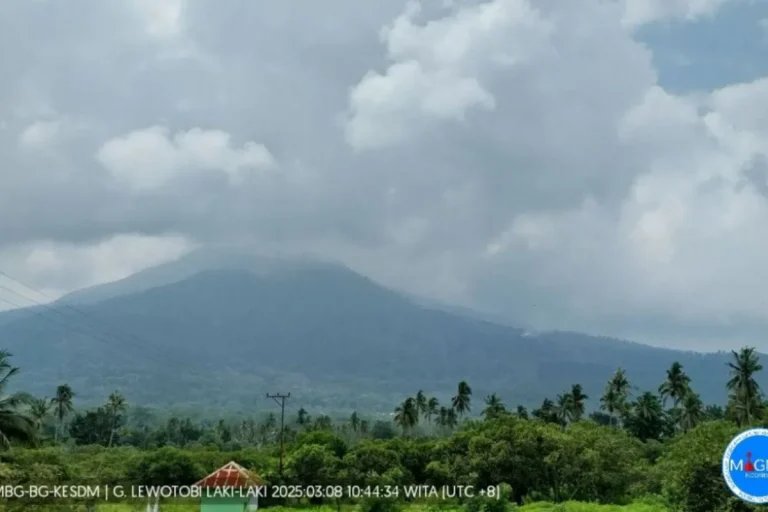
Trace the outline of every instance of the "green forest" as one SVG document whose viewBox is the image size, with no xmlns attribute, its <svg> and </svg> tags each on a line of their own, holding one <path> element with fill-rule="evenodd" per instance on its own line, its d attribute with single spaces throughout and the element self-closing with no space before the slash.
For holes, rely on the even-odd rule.
<svg viewBox="0 0 768 512">
<path fill-rule="evenodd" d="M 755 377 L 763 368 L 754 348 L 743 348 L 727 363 L 729 401 L 725 404 L 703 404 L 682 364 L 673 363 L 656 390 L 636 389 L 626 371 L 617 368 L 599 397 L 588 397 L 578 382 L 533 410 L 506 403 L 496 394 L 476 398 L 469 382 L 459 381 L 451 403 L 442 403 L 420 391 L 394 405 L 391 417 L 368 417 L 363 410 L 341 419 L 287 407 L 282 431 L 279 411 L 258 417 L 231 419 L 178 417 L 172 414 L 160 421 L 115 390 L 100 407 L 82 410 L 77 407 L 77 390 L 62 382 L 47 398 L 7 392 L 18 372 L 8 352 L 0 352 L 0 485 L 190 485 L 231 460 L 257 473 L 271 485 L 393 487 L 413 485 L 499 487 L 502 499 L 479 496 L 449 500 L 386 498 L 369 494 L 357 498 L 265 499 L 259 506 L 276 508 L 356 509 L 365 511 L 434 510 L 553 512 L 733 512 L 756 510 L 733 496 L 723 481 L 720 468 L 723 450 L 736 433 L 752 426 L 768 426 L 768 408 Z M 10 498 L 0 503 L 0 510 L 143 510 L 141 503 L 102 504 L 65 502 L 22 502 Z M 163 505 L 161 510 L 195 510 L 194 504 Z"/>
</svg>

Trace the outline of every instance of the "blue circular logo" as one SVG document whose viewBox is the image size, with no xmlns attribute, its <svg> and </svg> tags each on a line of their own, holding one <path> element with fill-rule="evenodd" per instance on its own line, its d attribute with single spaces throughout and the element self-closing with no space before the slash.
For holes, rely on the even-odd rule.
<svg viewBox="0 0 768 512">
<path fill-rule="evenodd" d="M 768 504 L 768 429 L 762 428 L 755 428 L 743 432 L 735 437 L 726 448 L 722 461 L 722 472 L 728 486 L 735 495 L 747 502 L 757 504 Z"/>
</svg>

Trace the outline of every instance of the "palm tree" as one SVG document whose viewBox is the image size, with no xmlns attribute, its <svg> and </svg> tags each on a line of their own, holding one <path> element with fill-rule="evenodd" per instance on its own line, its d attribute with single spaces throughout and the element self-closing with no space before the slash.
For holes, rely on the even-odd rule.
<svg viewBox="0 0 768 512">
<path fill-rule="evenodd" d="M 682 400 L 682 407 L 680 413 L 680 425 L 684 432 L 686 432 L 690 429 L 695 427 L 704 417 L 704 410 L 702 402 L 698 394 L 695 393 L 691 392 L 686 393 Z"/>
<path fill-rule="evenodd" d="M 305 426 L 309 424 L 311 420 L 311 419 L 307 411 L 303 408 L 303 407 L 299 409 L 296 421 L 297 424 L 301 426 Z"/>
<path fill-rule="evenodd" d="M 333 422 L 330 416 L 325 415 L 321 415 L 316 418 L 314 425 L 315 430 L 331 430 L 333 426 Z"/>
<path fill-rule="evenodd" d="M 502 401 L 496 394 L 497 393 L 492 393 L 486 397 L 485 401 L 486 407 L 482 412 L 482 414 L 486 420 L 496 418 L 507 411 Z"/>
<path fill-rule="evenodd" d="M 440 407 L 438 399 L 436 397 L 432 397 L 427 401 L 427 405 L 425 415 L 427 420 L 430 425 L 433 417 L 439 413 L 439 407 Z"/>
<path fill-rule="evenodd" d="M 630 418 L 632 429 L 635 435 L 643 441 L 650 438 L 656 439 L 660 436 L 663 430 L 664 418 L 664 411 L 660 400 L 653 392 L 645 392 L 637 398 L 633 405 L 632 414 Z"/>
<path fill-rule="evenodd" d="M 667 372 L 667 377 L 664 383 L 659 386 L 659 393 L 662 398 L 662 405 L 666 405 L 666 400 L 670 397 L 673 401 L 673 410 L 687 393 L 690 383 L 690 377 L 685 374 L 682 366 L 679 362 L 675 361 Z"/>
<path fill-rule="evenodd" d="M 360 425 L 360 431 L 361 435 L 366 435 L 369 431 L 369 424 L 368 420 L 361 420 Z"/>
<path fill-rule="evenodd" d="M 619 367 L 608 382 L 604 393 L 600 400 L 601 404 L 600 409 L 606 411 L 610 417 L 612 425 L 618 424 L 617 416 L 626 412 L 629 395 L 630 385 L 623 369 Z"/>
<path fill-rule="evenodd" d="M 48 398 L 36 398 L 31 400 L 29 406 L 30 414 L 35 423 L 39 435 L 41 433 L 45 420 L 48 416 L 52 405 Z"/>
<path fill-rule="evenodd" d="M 121 412 L 125 411 L 126 407 L 126 402 L 124 397 L 118 392 L 112 392 L 109 396 L 106 408 L 111 417 L 111 426 L 108 447 L 111 447 L 113 441 L 118 419 Z"/>
<path fill-rule="evenodd" d="M 449 429 L 453 429 L 457 426 L 458 422 L 456 410 L 453 408 L 447 408 L 446 415 L 446 425 Z"/>
<path fill-rule="evenodd" d="M 546 397 L 539 408 L 532 411 L 532 416 L 547 423 L 553 423 L 562 424 L 558 416 L 558 412 L 556 404 Z"/>
<path fill-rule="evenodd" d="M 516 410 L 516 414 L 519 418 L 524 419 L 528 419 L 528 412 L 526 408 L 522 405 L 518 405 Z"/>
<path fill-rule="evenodd" d="M 570 394 L 572 408 L 571 413 L 572 421 L 580 421 L 584 415 L 585 409 L 585 402 L 589 397 L 583 393 L 582 387 L 579 383 L 572 386 Z"/>
<path fill-rule="evenodd" d="M 740 425 L 749 424 L 756 416 L 757 411 L 761 406 L 761 390 L 753 375 L 763 369 L 754 347 L 744 347 L 738 353 L 732 350 L 733 361 L 728 363 L 731 377 L 727 383 L 727 388 L 730 392 L 730 400 Z"/>
<path fill-rule="evenodd" d="M 64 384 L 57 387 L 55 397 L 51 399 L 51 402 L 54 407 L 54 413 L 58 421 L 55 433 L 55 440 L 57 443 L 65 417 L 74 410 L 73 404 L 74 392 L 68 384 Z"/>
<path fill-rule="evenodd" d="M 421 415 L 426 416 L 427 412 L 427 408 L 428 400 L 426 396 L 422 390 L 419 390 L 416 395 L 415 399 L 415 403 L 417 410 L 418 414 Z"/>
<path fill-rule="evenodd" d="M 265 427 L 269 429 L 273 429 L 276 427 L 277 423 L 275 414 L 273 412 L 269 412 L 267 416 L 264 423 Z"/>
<path fill-rule="evenodd" d="M 418 419 L 419 411 L 415 399 L 409 397 L 400 405 L 396 407 L 394 419 L 395 423 L 403 429 L 403 433 L 405 436 L 410 429 L 418 423 Z"/>
<path fill-rule="evenodd" d="M 353 432 L 357 433 L 359 429 L 360 425 L 360 419 L 357 412 L 355 411 L 351 414 L 350 419 L 350 425 L 353 431 Z"/>
<path fill-rule="evenodd" d="M 448 427 L 448 408 L 441 406 L 438 413 L 435 423 L 441 427 Z"/>
<path fill-rule="evenodd" d="M 574 401 L 571 393 L 565 393 L 557 396 L 556 403 L 554 410 L 559 424 L 565 429 L 569 423 L 573 421 L 574 415 Z"/>
<path fill-rule="evenodd" d="M 4 350 L 0 350 L 0 449 L 10 449 L 12 439 L 24 442 L 35 442 L 37 438 L 37 431 L 35 421 L 21 410 L 27 404 L 28 400 L 25 395 L 20 394 L 4 395 L 4 391 L 10 379 L 19 372 L 19 368 L 11 366 L 10 361 L 11 354 Z"/>
<path fill-rule="evenodd" d="M 458 383 L 457 395 L 453 397 L 452 402 L 453 409 L 458 414 L 460 418 L 463 418 L 464 414 L 470 411 L 471 398 L 472 392 L 470 387 L 466 381 L 462 381 Z"/>
</svg>

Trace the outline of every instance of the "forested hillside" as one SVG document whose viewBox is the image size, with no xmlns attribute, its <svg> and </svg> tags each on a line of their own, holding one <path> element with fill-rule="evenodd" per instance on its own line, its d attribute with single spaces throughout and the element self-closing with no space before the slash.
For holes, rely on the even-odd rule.
<svg viewBox="0 0 768 512">
<path fill-rule="evenodd" d="M 392 417 L 383 421 L 355 411 L 347 417 L 332 417 L 289 405 L 283 429 L 277 412 L 235 420 L 210 416 L 203 420 L 174 416 L 161 421 L 144 410 L 132 408 L 120 390 L 109 394 L 102 406 L 86 409 L 78 405 L 78 390 L 63 382 L 46 396 L 8 395 L 7 386 L 17 375 L 9 354 L 0 354 L 0 477 L 9 485 L 190 485 L 231 460 L 259 474 L 269 485 L 288 484 L 317 494 L 300 498 L 263 499 L 261 506 L 356 506 L 365 511 L 428 507 L 475 512 L 503 512 L 515 506 L 539 502 L 522 510 L 599 511 L 574 502 L 635 506 L 626 511 L 730 512 L 754 510 L 730 494 L 719 471 L 724 447 L 741 428 L 768 424 L 768 407 L 755 377 L 764 369 L 752 348 L 733 353 L 729 372 L 724 371 L 729 399 L 721 405 L 705 405 L 696 391 L 697 385 L 679 363 L 673 363 L 655 389 L 637 390 L 622 368 L 615 371 L 598 396 L 601 411 L 587 415 L 585 404 L 588 397 L 578 382 L 531 409 L 502 402 L 496 394 L 480 397 L 466 380 L 459 382 L 448 402 L 418 391 L 395 404 Z M 494 489 L 492 494 L 447 498 L 407 497 L 404 489 L 416 485 Z M 61 510 L 62 500 L 5 499 L 7 510 Z M 139 510 L 144 504 L 140 501 L 99 507 L 104 510 Z M 180 504 L 178 510 L 194 510 L 195 503 Z M 280 449 L 281 438 L 285 441 L 284 457 Z"/>
<path fill-rule="evenodd" d="M 724 370 L 728 355 L 687 353 L 573 333 L 548 332 L 530 336 L 523 330 L 421 305 L 338 265 L 232 257 L 221 259 L 197 256 L 100 288 L 90 289 L 50 305 L 0 315 L 0 339 L 25 369 L 18 382 L 38 394 L 66 379 L 81 390 L 83 402 L 93 402 L 118 387 L 139 404 L 204 404 L 230 410 L 258 406 L 264 393 L 278 389 L 298 393 L 305 404 L 329 411 L 384 410 L 403 393 L 418 386 L 443 399 L 449 398 L 456 377 L 471 381 L 480 394 L 495 392 L 509 402 L 534 406 L 542 395 L 552 395 L 574 382 L 580 382 L 589 395 L 596 395 L 615 368 L 623 367 L 639 387 L 649 387 L 663 377 L 663 369 L 678 359 L 698 383 L 701 395 L 707 402 L 724 401 Z"/>
</svg>

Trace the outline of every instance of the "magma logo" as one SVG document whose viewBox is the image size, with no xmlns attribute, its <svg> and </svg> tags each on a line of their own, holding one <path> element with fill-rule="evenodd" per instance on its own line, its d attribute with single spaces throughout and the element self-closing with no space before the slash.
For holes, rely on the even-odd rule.
<svg viewBox="0 0 768 512">
<path fill-rule="evenodd" d="M 746 459 L 734 459 L 732 454 L 729 464 L 730 464 L 730 472 L 737 471 L 745 473 L 744 478 L 768 478 L 768 460 L 760 458 L 752 459 L 752 452 L 746 452 Z"/>
<path fill-rule="evenodd" d="M 734 494 L 749 503 L 762 504 L 768 503 L 768 429 L 749 429 L 736 436 L 729 444 L 724 453 L 722 463 L 723 475 L 728 486 Z"/>
</svg>

